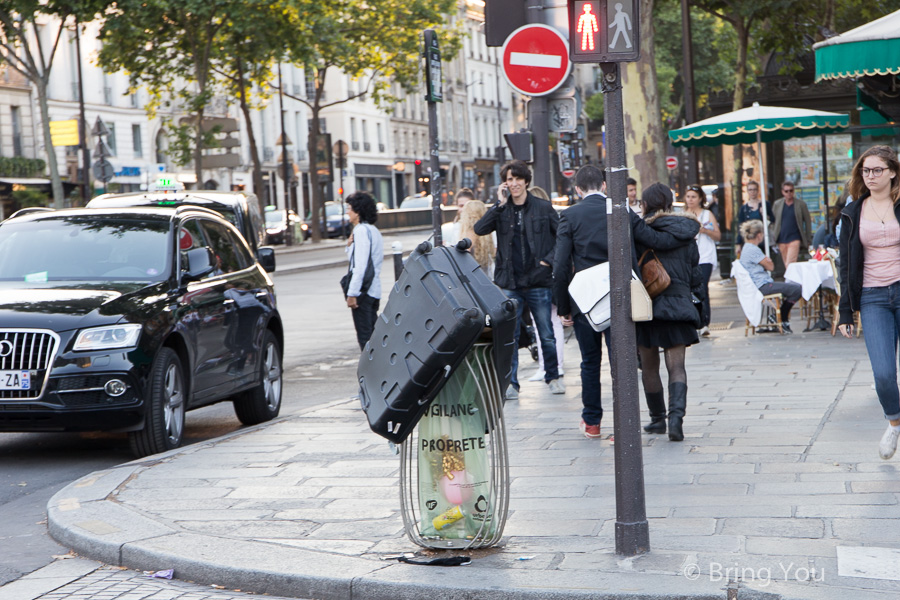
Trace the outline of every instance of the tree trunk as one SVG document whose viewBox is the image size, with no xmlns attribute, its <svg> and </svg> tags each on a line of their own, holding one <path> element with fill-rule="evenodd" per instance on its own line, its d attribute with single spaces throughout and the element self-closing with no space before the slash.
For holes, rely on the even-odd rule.
<svg viewBox="0 0 900 600">
<path fill-rule="evenodd" d="M 319 117 L 319 106 L 317 101 L 311 108 L 312 116 L 308 138 L 309 174 L 309 178 L 311 189 L 311 217 L 310 221 L 311 233 L 311 240 L 316 243 L 321 241 L 325 227 L 323 210 L 324 202 L 322 195 L 322 187 L 319 183 L 317 168 L 317 149 L 320 126 Z"/>
<path fill-rule="evenodd" d="M 738 40 L 738 52 L 734 88 L 733 103 L 732 110 L 736 111 L 744 108 L 744 93 L 747 71 L 747 58 L 749 42 L 749 25 L 742 20 L 736 19 L 733 24 Z M 734 154 L 733 163 L 732 196 L 730 221 L 732 240 L 737 240 L 737 221 L 735 217 L 738 213 L 742 202 L 743 188 L 743 149 L 740 144 L 733 147 Z M 762 165 L 763 157 L 760 156 L 758 159 Z M 760 185 L 765 185 L 764 181 L 760 181 Z M 729 216 L 726 210 L 726 221 Z"/>
<path fill-rule="evenodd" d="M 47 99 L 47 82 L 41 79 L 31 81 L 37 86 L 39 106 L 42 124 L 42 130 L 47 157 L 47 161 L 50 178 L 53 197 L 53 206 L 56 210 L 64 208 L 64 204 L 65 196 L 58 168 L 57 157 L 52 143 L 52 139 L 50 131 L 50 122 L 49 109 Z"/>
<path fill-rule="evenodd" d="M 654 0 L 641 0 L 641 60 L 637 62 L 625 63 L 622 72 L 623 94 L 623 103 L 627 108 L 624 114 L 625 140 L 630 165 L 635 168 L 628 174 L 637 181 L 639 190 L 644 188 L 655 182 L 667 182 L 665 163 L 667 142 L 662 128 L 660 107 L 657 95 L 657 79 L 654 54 L 654 31 L 652 20 Z"/>
<path fill-rule="evenodd" d="M 251 112 L 247 101 L 243 67 L 242 61 L 238 59 L 237 69 L 239 80 L 239 89 L 240 107 L 245 119 L 247 131 L 250 155 L 253 166 L 253 172 L 252 176 L 254 192 L 256 193 L 261 211 L 264 210 L 264 201 L 262 193 L 263 188 L 262 167 L 259 157 L 259 153 L 251 117 Z"/>
</svg>

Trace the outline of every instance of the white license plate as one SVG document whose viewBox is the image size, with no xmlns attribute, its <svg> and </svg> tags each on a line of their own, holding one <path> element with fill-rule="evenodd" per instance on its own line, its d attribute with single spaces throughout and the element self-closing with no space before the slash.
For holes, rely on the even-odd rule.
<svg viewBox="0 0 900 600">
<path fill-rule="evenodd" d="M 31 388 L 30 371 L 0 371 L 0 389 L 7 390 L 27 390 Z"/>
</svg>

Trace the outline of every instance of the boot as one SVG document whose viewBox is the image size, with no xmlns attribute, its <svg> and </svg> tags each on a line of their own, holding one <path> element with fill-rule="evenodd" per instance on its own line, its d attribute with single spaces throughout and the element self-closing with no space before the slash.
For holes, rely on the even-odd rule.
<svg viewBox="0 0 900 600">
<path fill-rule="evenodd" d="M 651 420 L 651 422 L 643 427 L 644 431 L 648 433 L 663 434 L 666 432 L 666 409 L 664 392 L 645 392 L 645 397 Z"/>
<path fill-rule="evenodd" d="M 687 383 L 675 382 L 668 385 L 669 395 L 669 404 L 668 421 L 669 437 L 670 441 L 683 441 L 684 437 L 682 427 L 686 407 Z"/>
</svg>

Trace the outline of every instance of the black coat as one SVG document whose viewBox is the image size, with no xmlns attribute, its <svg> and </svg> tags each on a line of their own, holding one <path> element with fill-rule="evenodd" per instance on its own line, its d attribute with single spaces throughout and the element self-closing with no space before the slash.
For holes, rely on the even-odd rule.
<svg viewBox="0 0 900 600">
<path fill-rule="evenodd" d="M 502 207 L 498 204 L 491 208 L 473 227 L 475 234 L 484 236 L 496 231 L 497 237 L 497 252 L 495 264 L 494 283 L 504 289 L 517 289 L 552 286 L 552 269 L 559 217 L 550 202 L 535 196 L 528 192 L 523 217 L 524 234 L 532 260 L 530 265 L 525 265 L 525 275 L 516 281 L 513 269 L 514 210 L 511 206 L 512 200 L 507 201 Z M 551 266 L 541 265 L 541 260 Z"/>
<path fill-rule="evenodd" d="M 580 312 L 571 300 L 567 290 L 573 274 L 583 270 L 608 261 L 608 240 L 607 233 L 608 221 L 606 197 L 600 194 L 591 194 L 575 205 L 569 207 L 561 212 L 554 265 L 554 293 L 557 303 L 558 314 L 566 316 Z M 663 249 L 676 248 L 682 246 L 684 241 L 665 231 L 656 231 L 645 223 L 638 215 L 629 210 L 632 228 L 633 240 L 646 246 Z M 633 267 L 637 272 L 636 252 L 632 247 Z M 693 236 L 699 231 L 699 223 L 694 220 Z"/>
<path fill-rule="evenodd" d="M 691 323 L 696 329 L 701 327 L 699 312 L 692 302 L 691 295 L 692 291 L 701 300 L 703 276 L 699 268 L 699 253 L 695 239 L 700 225 L 694 216 L 686 213 L 658 213 L 649 217 L 646 222 L 652 228 L 658 232 L 666 232 L 678 239 L 680 243 L 676 248 L 668 250 L 654 249 L 656 255 L 671 278 L 670 286 L 653 300 L 653 321 L 679 321 Z M 648 246 L 638 244 L 639 257 L 647 250 Z M 651 258 L 649 252 L 645 260 Z"/>
<path fill-rule="evenodd" d="M 870 193 L 866 191 L 861 198 L 845 206 L 841 214 L 840 253 L 839 257 L 840 267 L 839 271 L 840 277 L 841 293 L 839 305 L 839 324 L 854 324 L 853 313 L 859 310 L 863 283 L 864 257 L 864 249 L 860 240 L 860 223 L 863 201 L 869 197 Z M 894 205 L 894 216 L 900 221 L 900 202 Z"/>
</svg>

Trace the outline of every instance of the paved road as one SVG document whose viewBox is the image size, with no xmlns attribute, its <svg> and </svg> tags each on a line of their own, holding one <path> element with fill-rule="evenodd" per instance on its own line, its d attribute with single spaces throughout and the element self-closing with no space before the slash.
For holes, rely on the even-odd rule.
<svg viewBox="0 0 900 600">
<path fill-rule="evenodd" d="M 338 282 L 344 271 L 346 258 L 342 241 L 332 240 L 315 247 L 310 243 L 294 248 L 278 247 L 278 268 L 275 277 L 279 305 L 286 327 L 284 406 L 281 415 L 300 414 L 323 402 L 348 397 L 355 392 L 354 375 L 358 352 L 349 309 L 334 308 L 342 303 Z M 16 433 L 0 435 L 0 587 L 46 565 L 67 551 L 46 534 L 46 503 L 60 488 L 88 473 L 132 460 L 125 435 L 105 433 L 53 434 Z M 188 413 L 186 424 L 186 445 L 206 440 L 240 429 L 230 404 L 224 403 Z M 385 235 L 387 248 L 394 241 L 401 241 L 407 252 L 428 235 L 426 231 Z M 390 258 L 384 264 L 382 282 L 386 294 L 393 279 L 393 267 Z"/>
</svg>

